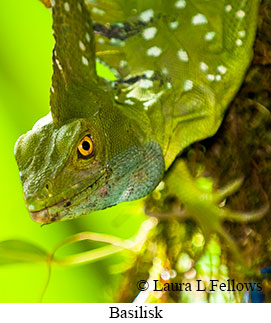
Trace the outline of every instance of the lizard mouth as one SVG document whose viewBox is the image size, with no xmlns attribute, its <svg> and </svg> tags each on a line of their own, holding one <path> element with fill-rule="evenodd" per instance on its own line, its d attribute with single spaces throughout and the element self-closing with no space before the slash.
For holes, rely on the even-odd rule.
<svg viewBox="0 0 271 323">
<path fill-rule="evenodd" d="M 83 189 L 73 195 L 72 197 L 64 199 L 56 203 L 37 211 L 29 211 L 31 218 L 36 222 L 43 224 L 49 224 L 58 221 L 64 220 L 65 216 L 70 212 L 72 208 L 74 208 L 84 201 L 87 197 L 89 195 L 95 192 L 100 186 L 101 181 L 107 178 L 107 174 L 104 173 L 89 185 Z M 84 212 L 80 212 L 80 215 L 86 214 L 90 212 L 88 207 Z M 75 213 L 74 216 L 70 215 L 69 214 L 69 218 L 76 217 Z M 82 195 L 82 198 L 79 197 Z"/>
<path fill-rule="evenodd" d="M 54 207 L 59 209 L 68 207 L 72 203 L 70 202 L 71 198 L 64 200 L 57 203 L 51 206 L 45 208 L 38 211 L 29 212 L 32 219 L 33 220 L 36 222 L 43 224 L 49 224 L 56 221 L 59 217 L 59 213 L 57 211 L 53 213 L 49 211 Z"/>
</svg>

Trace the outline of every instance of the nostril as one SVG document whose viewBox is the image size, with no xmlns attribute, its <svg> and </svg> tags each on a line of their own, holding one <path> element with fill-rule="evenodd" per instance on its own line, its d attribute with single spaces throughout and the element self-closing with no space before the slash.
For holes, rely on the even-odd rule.
<svg viewBox="0 0 271 323">
<path fill-rule="evenodd" d="M 49 181 L 45 183 L 43 190 L 44 197 L 46 198 L 50 197 L 48 198 L 52 197 L 52 186 L 50 182 Z"/>
<path fill-rule="evenodd" d="M 52 188 L 52 186 L 50 182 L 47 182 L 46 184 L 45 182 L 44 189 L 47 193 L 47 194 L 51 192 Z"/>
</svg>

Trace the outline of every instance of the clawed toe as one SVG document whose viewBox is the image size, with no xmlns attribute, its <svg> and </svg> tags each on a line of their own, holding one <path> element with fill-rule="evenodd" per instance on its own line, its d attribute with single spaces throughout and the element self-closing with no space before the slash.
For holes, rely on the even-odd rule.
<svg viewBox="0 0 271 323">
<path fill-rule="evenodd" d="M 226 208 L 221 211 L 223 211 L 222 216 L 222 218 L 226 221 L 238 222 L 243 223 L 248 223 L 258 221 L 262 219 L 266 214 L 268 211 L 270 206 L 268 202 L 265 206 L 258 210 L 250 212 L 244 213 L 239 212 L 235 212 Z"/>
<path fill-rule="evenodd" d="M 243 183 L 244 179 L 243 177 L 242 177 L 235 180 L 229 184 L 213 193 L 213 199 L 214 203 L 218 204 L 222 202 L 224 199 L 233 194 L 240 188 Z"/>
</svg>

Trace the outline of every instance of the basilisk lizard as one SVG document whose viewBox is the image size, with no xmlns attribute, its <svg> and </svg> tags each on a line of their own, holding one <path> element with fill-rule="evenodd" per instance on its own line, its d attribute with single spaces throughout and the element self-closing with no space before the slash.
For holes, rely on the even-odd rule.
<svg viewBox="0 0 271 323">
<path fill-rule="evenodd" d="M 32 130 L 18 139 L 15 149 L 15 155 L 19 167 L 26 205 L 33 219 L 44 224 L 70 219 L 126 201 L 138 199 L 153 191 L 165 174 L 169 175 L 168 182 L 188 212 L 197 222 L 206 234 L 217 232 L 224 234 L 220 221 L 228 215 L 232 218 L 240 219 L 240 214 L 218 207 L 218 203 L 241 184 L 235 183 L 222 192 L 207 193 L 199 190 L 182 159 L 171 167 L 177 156 L 192 143 L 215 134 L 221 123 L 226 109 L 238 90 L 253 56 L 253 46 L 257 23 L 258 0 L 173 0 L 165 1 L 149 0 L 145 1 L 103 0 L 92 1 L 74 0 L 42 1 L 52 8 L 54 38 L 52 86 L 50 92 L 50 113 L 36 123 Z M 115 75 L 114 82 L 97 77 L 96 60 L 112 69 Z"/>
</svg>

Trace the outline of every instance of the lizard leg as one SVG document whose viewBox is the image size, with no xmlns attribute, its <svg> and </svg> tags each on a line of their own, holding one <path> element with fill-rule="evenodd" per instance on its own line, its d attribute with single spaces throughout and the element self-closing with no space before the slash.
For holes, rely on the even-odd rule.
<svg viewBox="0 0 271 323">
<path fill-rule="evenodd" d="M 214 193 L 201 190 L 195 180 L 191 175 L 184 160 L 180 160 L 173 167 L 166 178 L 166 183 L 170 193 L 174 194 L 183 204 L 187 214 L 201 227 L 207 242 L 213 233 L 217 233 L 225 240 L 233 254 L 239 261 L 244 262 L 238 248 L 228 233 L 224 229 L 222 225 L 225 220 L 244 222 L 259 220 L 268 210 L 269 206 L 266 206 L 262 209 L 255 212 L 242 214 L 219 206 L 218 203 L 224 200 L 228 196 L 234 192 L 240 187 L 242 180 L 240 179 L 232 183 L 226 187 Z"/>
</svg>

